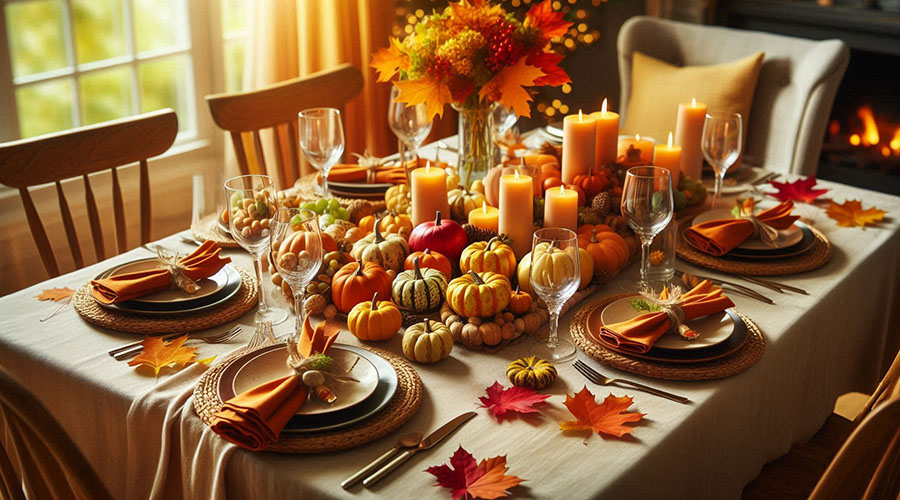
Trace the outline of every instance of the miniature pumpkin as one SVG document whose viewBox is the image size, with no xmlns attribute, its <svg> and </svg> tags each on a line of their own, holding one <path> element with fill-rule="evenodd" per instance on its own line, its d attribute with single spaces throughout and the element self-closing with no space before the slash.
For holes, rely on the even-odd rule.
<svg viewBox="0 0 900 500">
<path fill-rule="evenodd" d="M 509 311 L 516 315 L 521 315 L 528 311 L 532 303 L 532 298 L 530 294 L 526 292 L 520 291 L 520 284 L 512 294 L 511 292 L 508 307 Z"/>
<path fill-rule="evenodd" d="M 459 187 L 461 179 L 456 169 L 451 167 L 445 168 L 446 189 L 449 191 L 453 190 Z"/>
<path fill-rule="evenodd" d="M 529 252 L 519 261 L 516 272 L 518 288 L 522 291 L 529 294 L 533 294 L 533 289 L 530 282 L 531 252 Z"/>
<path fill-rule="evenodd" d="M 542 389 L 553 383 L 557 377 L 557 371 L 553 364 L 541 358 L 534 356 L 531 356 L 515 360 L 507 367 L 507 376 L 510 382 L 517 386 L 534 388 L 535 389 Z"/>
<path fill-rule="evenodd" d="M 381 218 L 378 224 L 381 231 L 385 233 L 392 233 L 401 234 L 401 229 L 405 228 L 410 231 L 412 230 L 412 223 L 410 217 L 404 214 L 399 214 L 393 210 Z"/>
<path fill-rule="evenodd" d="M 593 199 L 594 196 L 604 191 L 609 184 L 609 182 L 606 176 L 601 170 L 597 169 L 595 173 L 595 166 L 591 166 L 586 174 L 580 174 L 575 176 L 572 183 L 582 189 L 588 199 Z"/>
<path fill-rule="evenodd" d="M 580 247 L 585 249 L 591 256 L 593 260 L 595 273 L 603 271 L 610 275 L 615 274 L 618 270 L 624 266 L 628 259 L 629 253 L 629 249 L 627 244 L 623 238 L 616 233 L 610 231 L 598 232 L 595 227 L 589 234 L 585 233 L 581 233 L 578 237 Z"/>
<path fill-rule="evenodd" d="M 577 254 L 578 249 L 574 247 L 561 249 L 547 242 L 536 244 L 531 257 L 531 274 L 532 286 L 545 286 L 550 287 L 562 278 L 571 276 L 574 271 L 575 259 L 579 259 Z M 580 272 L 574 277 L 580 281 Z"/>
<path fill-rule="evenodd" d="M 308 248 L 317 246 L 320 240 L 319 234 L 311 231 L 298 231 L 289 235 L 281 242 L 276 244 L 275 248 L 276 252 L 275 258 L 277 262 L 284 259 L 287 254 L 291 254 L 296 257 Z"/>
<path fill-rule="evenodd" d="M 386 209 L 393 210 L 399 213 L 405 213 L 410 206 L 411 198 L 410 189 L 408 184 L 400 184 L 389 187 L 385 194 Z"/>
<path fill-rule="evenodd" d="M 442 323 L 426 319 L 423 323 L 414 324 L 407 328 L 403 335 L 402 342 L 402 351 L 408 359 L 422 363 L 433 363 L 449 357 L 454 341 L 449 328 Z"/>
<path fill-rule="evenodd" d="M 413 251 L 423 251 L 429 248 L 442 254 L 452 261 L 458 261 L 463 250 L 468 244 L 468 237 L 462 226 L 451 220 L 444 220 L 438 210 L 434 221 L 430 221 L 420 224 L 413 229 L 409 237 L 409 248 Z"/>
<path fill-rule="evenodd" d="M 479 328 L 482 338 L 483 343 L 487 345 L 492 346 L 499 344 L 502 340 L 502 331 L 501 326 L 494 322 L 484 322 Z"/>
<path fill-rule="evenodd" d="M 403 270 L 403 262 L 409 250 L 405 239 L 398 234 L 389 233 L 383 236 L 379 224 L 376 224 L 373 233 L 366 236 L 354 244 L 351 254 L 354 258 L 366 262 L 375 262 L 387 269 L 398 271 Z"/>
<path fill-rule="evenodd" d="M 418 259 L 421 268 L 428 268 L 435 269 L 443 273 L 448 281 L 452 276 L 452 267 L 448 258 L 440 253 L 426 248 L 424 251 L 412 252 L 406 259 L 404 263 L 404 270 L 410 270 L 414 269 L 414 262 Z"/>
<path fill-rule="evenodd" d="M 349 313 L 347 322 L 349 331 L 361 340 L 385 340 L 391 338 L 402 326 L 402 316 L 396 305 L 389 301 L 377 301 L 378 293 L 375 293 L 370 301 L 361 302 L 353 307 Z"/>
<path fill-rule="evenodd" d="M 459 187 L 448 192 L 448 200 L 452 219 L 459 222 L 464 223 L 468 221 L 468 216 L 469 212 L 477 208 L 481 208 L 483 204 L 486 200 L 484 195 L 480 193 L 471 191 L 467 188 L 463 187 Z"/>
<path fill-rule="evenodd" d="M 579 248 L 581 278 L 581 282 L 579 286 L 579 290 L 585 288 L 590 285 L 593 276 L 594 266 L 593 259 L 589 253 L 583 248 Z"/>
<path fill-rule="evenodd" d="M 484 194 L 484 185 L 481 179 L 477 179 L 477 180 L 472 181 L 471 185 L 469 188 L 470 191 L 479 193 Z"/>
<path fill-rule="evenodd" d="M 489 271 L 496 272 L 510 278 L 516 268 L 516 261 L 515 254 L 511 247 L 501 241 L 497 236 L 486 242 L 482 241 L 470 244 L 463 252 L 460 259 L 460 266 L 461 272 L 465 273 L 472 270 L 478 273 Z"/>
<path fill-rule="evenodd" d="M 433 310 L 440 306 L 443 301 L 446 292 L 447 282 L 444 274 L 435 269 L 427 268 L 421 269 L 418 258 L 414 262 L 414 269 L 405 271 L 397 275 L 392 285 L 392 299 L 400 307 L 417 312 L 424 312 Z"/>
<path fill-rule="evenodd" d="M 486 272 L 479 275 L 473 271 L 469 272 L 451 281 L 447 289 L 447 300 L 454 311 L 463 316 L 469 317 L 476 316 L 492 316 L 506 308 L 510 297 L 511 287 L 508 277 L 492 272 Z"/>
<path fill-rule="evenodd" d="M 343 266 L 334 274 L 331 285 L 332 301 L 341 312 L 348 313 L 356 304 L 369 300 L 374 293 L 378 293 L 386 297 L 390 296 L 391 290 L 391 279 L 381 266 L 373 262 L 361 262 L 357 261 Z"/>
<path fill-rule="evenodd" d="M 377 220 L 374 215 L 368 215 L 360 218 L 358 225 L 359 229 L 363 231 L 366 235 L 370 234 L 374 229 Z"/>
</svg>

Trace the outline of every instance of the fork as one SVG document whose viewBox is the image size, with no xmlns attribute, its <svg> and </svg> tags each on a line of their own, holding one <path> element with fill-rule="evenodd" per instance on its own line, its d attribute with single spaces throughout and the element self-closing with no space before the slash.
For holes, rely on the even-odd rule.
<svg viewBox="0 0 900 500">
<path fill-rule="evenodd" d="M 598 385 L 625 384 L 637 389 L 684 404 L 690 403 L 690 399 L 673 394 L 625 379 L 609 378 L 604 376 L 580 360 L 576 360 L 573 366 L 590 381 Z"/>
<path fill-rule="evenodd" d="M 118 361 L 129 359 L 139 354 L 143 349 L 142 342 L 134 342 L 110 350 L 107 352 Z M 234 338 L 242 332 L 242 327 L 238 325 L 226 331 L 209 336 L 195 337 L 193 338 L 199 338 L 210 344 L 215 344 L 224 343 Z M 169 341 L 184 334 L 182 333 L 176 333 L 161 337 L 163 341 Z"/>
</svg>

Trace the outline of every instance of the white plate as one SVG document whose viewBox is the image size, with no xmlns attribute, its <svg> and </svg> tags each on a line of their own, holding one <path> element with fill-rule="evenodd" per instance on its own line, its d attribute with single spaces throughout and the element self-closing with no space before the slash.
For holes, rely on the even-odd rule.
<svg viewBox="0 0 900 500">
<path fill-rule="evenodd" d="M 228 279 L 227 273 L 223 266 L 215 275 L 196 281 L 201 288 L 193 294 L 189 294 L 181 289 L 176 287 L 163 291 L 133 299 L 134 302 L 170 304 L 194 300 L 209 296 L 219 291 L 226 286 Z M 107 276 L 112 277 L 129 273 L 146 271 L 160 268 L 157 259 L 152 258 L 127 263 L 112 269 Z"/>
<path fill-rule="evenodd" d="M 333 345 L 329 352 L 334 361 L 331 371 L 337 374 L 347 375 L 357 379 L 360 383 L 330 381 L 326 384 L 337 397 L 337 401 L 330 405 L 311 395 L 296 414 L 301 415 L 314 415 L 330 413 L 348 408 L 364 401 L 375 391 L 379 379 L 378 372 L 372 362 L 357 354 Z M 286 365 L 287 351 L 283 349 L 264 351 L 244 364 L 235 374 L 232 384 L 234 394 L 240 394 L 259 385 L 269 381 L 290 375 L 293 371 Z M 346 369 L 349 373 L 343 373 L 340 368 Z"/>
<path fill-rule="evenodd" d="M 803 238 L 802 230 L 795 223 L 787 229 L 783 230 L 778 230 L 778 236 L 773 247 L 758 239 L 748 239 L 736 247 L 738 248 L 752 250 L 767 250 L 787 248 L 801 242 Z M 734 218 L 729 209 L 716 209 L 699 214 L 692 220 L 692 225 L 719 219 L 730 219 Z"/>
<path fill-rule="evenodd" d="M 705 348 L 719 344 L 729 339 L 734 331 L 734 322 L 728 314 L 724 312 L 690 320 L 689 325 L 700 335 L 696 340 L 688 341 L 671 332 L 663 335 L 653 344 L 653 348 L 659 348 L 677 350 L 687 350 Z M 601 313 L 601 320 L 604 325 L 626 321 L 646 313 L 642 311 L 637 311 L 631 306 L 630 301 L 639 297 L 631 296 L 613 302 L 606 306 Z"/>
</svg>

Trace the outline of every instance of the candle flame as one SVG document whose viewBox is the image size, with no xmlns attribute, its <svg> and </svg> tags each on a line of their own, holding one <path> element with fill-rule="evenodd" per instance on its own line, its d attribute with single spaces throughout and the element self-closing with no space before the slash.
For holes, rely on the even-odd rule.
<svg viewBox="0 0 900 500">
<path fill-rule="evenodd" d="M 673 146 L 673 133 L 670 131 L 668 135 L 668 147 L 670 150 Z"/>
<path fill-rule="evenodd" d="M 607 113 L 608 105 L 608 99 L 606 98 L 604 98 L 601 108 L 601 113 L 605 114 Z"/>
<path fill-rule="evenodd" d="M 697 106 L 697 102 L 695 97 L 692 97 L 691 103 L 691 107 L 695 107 Z"/>
<path fill-rule="evenodd" d="M 579 121 L 582 121 L 583 120 L 582 111 L 583 110 L 579 109 Z"/>
<path fill-rule="evenodd" d="M 560 185 L 560 195 L 564 195 L 565 193 L 564 185 Z"/>
<path fill-rule="evenodd" d="M 636 142 L 640 142 L 640 136 L 639 134 L 635 134 L 635 140 Z"/>
<path fill-rule="evenodd" d="M 515 180 L 518 181 L 519 179 L 519 173 L 517 168 L 514 172 L 515 174 Z"/>
<path fill-rule="evenodd" d="M 431 162 L 427 160 L 425 170 L 426 168 L 426 173 L 428 173 L 430 172 Z"/>
<path fill-rule="evenodd" d="M 483 214 L 487 215 L 487 210 L 486 201 L 483 201 Z"/>
</svg>

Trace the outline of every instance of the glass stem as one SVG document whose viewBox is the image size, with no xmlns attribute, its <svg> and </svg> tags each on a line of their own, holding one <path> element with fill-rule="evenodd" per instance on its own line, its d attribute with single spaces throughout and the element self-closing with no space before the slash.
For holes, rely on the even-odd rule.
<svg viewBox="0 0 900 500">
<path fill-rule="evenodd" d="M 331 167 L 326 167 L 328 168 L 323 168 L 323 184 L 322 182 L 323 195 L 327 196 L 329 192 L 328 189 L 328 175 L 330 168 Z"/>
<path fill-rule="evenodd" d="M 300 292 L 294 294 L 294 306 L 296 315 L 295 330 L 293 339 L 298 342 L 303 326 L 305 317 L 304 304 L 305 287 L 302 287 Z"/>
<path fill-rule="evenodd" d="M 557 348 L 559 344 L 558 337 L 558 330 L 559 312 L 560 308 L 556 307 L 552 307 L 549 311 L 550 315 L 549 322 L 549 333 L 547 343 L 547 347 L 551 349 Z"/>
<path fill-rule="evenodd" d="M 266 313 L 269 309 L 263 285 L 262 274 L 262 263 L 266 253 L 263 254 L 254 259 L 254 268 L 258 284 L 258 313 Z"/>
<path fill-rule="evenodd" d="M 724 181 L 724 177 L 727 170 L 727 168 L 722 168 L 721 173 L 716 172 L 714 193 L 713 202 L 711 208 L 714 209 L 718 208 L 719 202 L 721 198 L 722 190 Z"/>
<path fill-rule="evenodd" d="M 648 277 L 649 271 L 649 255 L 652 238 L 641 237 L 641 247 L 642 251 L 641 268 L 641 291 L 645 290 L 649 288 L 649 281 Z"/>
</svg>

